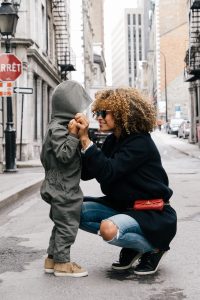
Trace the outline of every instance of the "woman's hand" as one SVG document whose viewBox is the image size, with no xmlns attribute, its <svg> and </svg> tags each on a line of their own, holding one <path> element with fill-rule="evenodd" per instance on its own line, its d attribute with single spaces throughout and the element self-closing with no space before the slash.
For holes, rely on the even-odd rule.
<svg viewBox="0 0 200 300">
<path fill-rule="evenodd" d="M 84 136 L 88 136 L 88 132 L 89 122 L 88 118 L 82 113 L 78 113 L 75 115 L 75 119 L 77 123 L 77 125 L 79 129 L 79 133 L 78 133 L 80 137 Z"/>
<path fill-rule="evenodd" d="M 75 115 L 75 119 L 77 123 L 77 127 L 79 128 L 78 134 L 80 139 L 83 150 L 87 148 L 91 142 L 91 140 L 89 138 L 88 131 L 89 125 L 89 121 L 87 117 L 82 113 L 78 113 Z"/>
</svg>

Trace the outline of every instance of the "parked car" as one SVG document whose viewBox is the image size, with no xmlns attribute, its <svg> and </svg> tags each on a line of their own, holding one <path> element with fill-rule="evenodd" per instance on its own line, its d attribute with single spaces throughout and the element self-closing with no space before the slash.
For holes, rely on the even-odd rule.
<svg viewBox="0 0 200 300">
<path fill-rule="evenodd" d="M 97 129 L 90 128 L 89 131 L 89 136 L 92 141 L 97 145 L 97 147 L 101 148 L 106 138 L 111 132 L 101 132 Z"/>
<path fill-rule="evenodd" d="M 175 119 L 171 119 L 167 128 L 167 133 L 170 134 L 174 134 L 178 136 L 178 130 L 180 125 L 184 120 L 185 119 L 177 118 L 173 118 Z"/>
<path fill-rule="evenodd" d="M 180 125 L 178 131 L 178 137 L 181 138 L 188 138 L 188 137 L 190 133 L 190 121 L 188 120 L 184 120 Z"/>
</svg>

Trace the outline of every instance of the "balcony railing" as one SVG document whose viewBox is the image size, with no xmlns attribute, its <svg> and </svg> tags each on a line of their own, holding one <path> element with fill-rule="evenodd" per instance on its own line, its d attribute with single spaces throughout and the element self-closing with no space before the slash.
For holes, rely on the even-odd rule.
<svg viewBox="0 0 200 300">
<path fill-rule="evenodd" d="M 69 23 L 70 25 L 69 16 L 69 5 L 68 1 L 64 0 L 53 0 L 52 4 L 52 8 L 54 20 L 55 30 L 55 36 L 56 46 L 57 60 L 58 66 L 60 71 L 61 79 L 66 80 L 67 78 L 68 72 L 75 71 L 75 55 L 74 55 L 70 46 L 70 36 Z"/>
<path fill-rule="evenodd" d="M 200 9 L 200 0 L 190 0 L 190 9 L 193 9 L 191 10 L 196 9 Z"/>
<path fill-rule="evenodd" d="M 185 78 L 187 77 L 187 73 L 189 75 L 194 75 L 196 78 L 196 79 L 200 78 L 200 46 L 198 47 L 192 46 L 187 50 L 185 58 Z M 188 76 L 190 77 L 192 76 Z"/>
<path fill-rule="evenodd" d="M 199 79 L 200 77 L 200 0 L 189 0 L 190 2 L 189 23 L 189 33 L 190 31 L 189 38 L 189 48 L 186 53 L 185 60 L 185 78 L 188 77 L 191 79 L 192 74 L 193 78 Z"/>
</svg>

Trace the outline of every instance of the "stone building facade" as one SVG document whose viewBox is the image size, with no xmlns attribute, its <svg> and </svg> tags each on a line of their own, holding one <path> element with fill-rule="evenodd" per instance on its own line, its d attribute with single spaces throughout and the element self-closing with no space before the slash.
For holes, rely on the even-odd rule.
<svg viewBox="0 0 200 300">
<path fill-rule="evenodd" d="M 67 12 L 68 6 L 68 1 L 64 0 L 59 1 L 55 0 L 22 0 L 18 12 L 19 17 L 15 37 L 11 39 L 11 52 L 15 54 L 22 62 L 23 68 L 23 73 L 15 83 L 14 81 L 14 86 L 33 89 L 33 94 L 13 94 L 12 98 L 14 126 L 16 130 L 16 160 L 25 160 L 38 159 L 40 155 L 41 145 L 43 140 L 47 125 L 51 117 L 51 96 L 54 88 L 64 79 L 63 74 L 61 69 L 62 63 L 61 57 L 62 53 L 62 46 L 68 49 L 69 41 L 69 36 L 64 36 L 63 33 L 68 26 Z M 1 99 L 2 109 L 1 116 L 3 119 L 2 133 L 6 125 L 6 99 Z M 5 53 L 4 40 L 2 37 L 1 42 L 1 51 Z M 3 135 L 2 144 L 4 149 L 4 137 Z"/>
<path fill-rule="evenodd" d="M 101 82 L 101 85 L 105 86 L 105 65 L 103 43 L 103 33 L 96 29 L 97 34 L 95 36 L 94 24 L 96 18 L 92 18 L 95 9 L 98 16 L 98 9 L 101 8 L 101 14 L 99 14 L 103 24 L 103 0 L 98 0 L 98 6 L 91 0 L 77 0 L 75 10 L 72 9 L 71 3 L 76 1 L 64 0 L 22 0 L 18 12 L 19 19 L 15 36 L 11 41 L 12 51 L 22 62 L 23 68 L 23 73 L 14 84 L 14 86 L 34 89 L 32 94 L 13 94 L 12 98 L 14 126 L 16 130 L 16 144 L 17 148 L 16 157 L 17 160 L 26 160 L 39 159 L 41 148 L 47 125 L 51 117 L 51 98 L 53 90 L 62 80 L 73 79 L 79 81 L 86 89 L 89 93 L 93 85 Z M 6 125 L 6 99 L 0 98 L 0 123 L 3 123 L 1 127 L 0 146 L 1 152 L 0 165 L 2 166 L 5 155 L 5 139 L 4 132 Z M 74 28 L 72 20 L 80 20 L 78 28 Z M 75 33 L 79 34 L 78 44 L 74 43 L 73 44 Z M 1 52 L 5 52 L 4 40 L 1 38 Z M 94 50 L 94 36 L 96 37 Z M 22 116 L 22 107 L 23 109 L 23 119 Z"/>
</svg>

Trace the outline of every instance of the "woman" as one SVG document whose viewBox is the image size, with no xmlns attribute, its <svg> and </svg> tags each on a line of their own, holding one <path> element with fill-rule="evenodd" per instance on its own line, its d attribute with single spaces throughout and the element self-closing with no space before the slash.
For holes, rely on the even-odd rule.
<svg viewBox="0 0 200 300">
<path fill-rule="evenodd" d="M 94 178 L 98 181 L 105 196 L 101 197 L 85 197 L 82 208 L 80 228 L 91 233 L 98 234 L 108 243 L 122 248 L 118 262 L 112 264 L 113 269 L 122 270 L 130 268 L 140 257 L 139 264 L 134 268 L 134 273 L 140 275 L 152 274 L 156 272 L 162 257 L 170 249 L 169 245 L 176 233 L 176 213 L 169 203 L 172 192 L 168 185 L 168 177 L 162 165 L 159 152 L 153 141 L 149 132 L 153 131 L 156 123 L 155 108 L 134 88 L 121 88 L 97 92 L 92 111 L 99 123 L 100 131 L 105 132 L 112 132 L 106 139 L 101 150 L 92 143 L 88 135 L 88 119 L 82 114 L 77 114 L 75 118 L 79 127 L 79 135 L 82 146 L 82 180 L 88 180 Z M 165 204 L 162 211 L 150 210 L 137 211 L 133 207 L 136 200 L 149 200 L 162 198 Z"/>
</svg>

